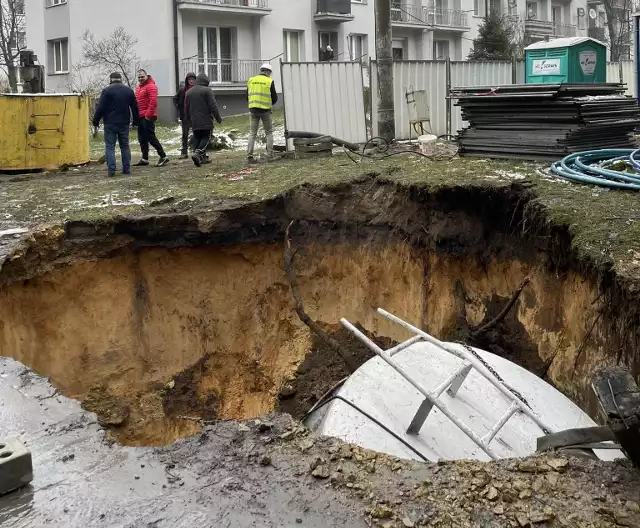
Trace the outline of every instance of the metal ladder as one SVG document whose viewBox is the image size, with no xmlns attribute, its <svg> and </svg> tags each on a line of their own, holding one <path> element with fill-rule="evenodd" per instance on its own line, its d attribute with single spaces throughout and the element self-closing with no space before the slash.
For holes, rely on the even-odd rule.
<svg viewBox="0 0 640 528">
<path fill-rule="evenodd" d="M 377 313 L 402 326 L 414 334 L 411 338 L 386 351 L 382 349 L 345 319 L 341 319 L 342 325 L 355 335 L 359 340 L 379 356 L 420 392 L 425 398 L 416 413 L 407 430 L 407 434 L 418 434 L 433 407 L 437 408 L 482 449 L 494 461 L 499 458 L 488 445 L 516 412 L 522 412 L 537 424 L 545 434 L 554 432 L 550 426 L 546 424 L 526 405 L 522 402 L 502 383 L 494 376 L 478 358 L 464 349 L 458 349 L 433 337 L 427 333 L 379 307 Z M 455 415 L 439 397 L 446 391 L 449 396 L 455 397 L 472 368 L 486 379 L 510 401 L 508 409 L 483 437 L 479 436 Z M 462 364 L 453 372 L 434 390 L 430 392 L 392 358 L 399 352 L 420 341 L 425 341 L 463 360 Z"/>
</svg>

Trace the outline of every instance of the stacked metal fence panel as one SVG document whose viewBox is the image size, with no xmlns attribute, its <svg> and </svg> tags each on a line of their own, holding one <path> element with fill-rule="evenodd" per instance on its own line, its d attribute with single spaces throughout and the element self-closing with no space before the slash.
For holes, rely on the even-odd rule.
<svg viewBox="0 0 640 528">
<path fill-rule="evenodd" d="M 634 99 L 624 95 L 624 86 L 620 84 L 592 83 L 575 84 L 534 84 L 454 88 L 452 92 L 462 110 L 463 117 L 469 121 L 469 126 L 459 133 L 460 155 L 502 158 L 512 158 L 538 160 L 559 159 L 571 153 L 589 150 L 613 148 L 631 148 L 635 145 L 633 131 L 640 123 L 640 111 Z"/>
<path fill-rule="evenodd" d="M 286 125 L 288 130 L 315 132 L 341 138 L 352 143 L 364 143 L 368 140 L 366 127 L 362 65 L 358 62 L 319 62 L 315 63 L 282 63 L 282 76 Z"/>
</svg>

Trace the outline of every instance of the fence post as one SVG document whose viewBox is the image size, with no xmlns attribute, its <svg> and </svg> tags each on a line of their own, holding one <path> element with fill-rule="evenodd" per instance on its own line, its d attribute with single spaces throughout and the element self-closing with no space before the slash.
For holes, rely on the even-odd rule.
<svg viewBox="0 0 640 528">
<path fill-rule="evenodd" d="M 512 84 L 517 84 L 517 61 L 515 56 L 513 57 L 512 58 Z"/>
<path fill-rule="evenodd" d="M 451 86 L 451 62 L 449 56 L 446 59 L 446 133 L 449 137 L 451 135 L 452 121 L 452 102 L 450 98 Z"/>
<path fill-rule="evenodd" d="M 618 63 L 619 71 L 619 79 L 621 84 L 624 83 L 623 66 L 622 60 L 621 59 Z"/>
</svg>

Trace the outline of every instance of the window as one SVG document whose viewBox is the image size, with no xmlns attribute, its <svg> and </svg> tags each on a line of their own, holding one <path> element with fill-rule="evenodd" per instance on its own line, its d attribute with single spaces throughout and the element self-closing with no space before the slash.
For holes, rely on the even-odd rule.
<svg viewBox="0 0 640 528">
<path fill-rule="evenodd" d="M 23 14 L 25 13 L 24 6 L 24 0 L 16 0 L 13 4 L 13 8 L 15 13 L 18 14 Z"/>
<path fill-rule="evenodd" d="M 480 12 L 480 1 L 478 0 L 474 0 L 473 10 L 473 14 L 476 16 L 478 16 Z"/>
<path fill-rule="evenodd" d="M 538 6 L 537 2 L 527 2 L 527 18 L 530 19 L 537 19 Z"/>
<path fill-rule="evenodd" d="M 17 40 L 16 35 L 12 36 L 10 40 L 10 46 L 12 50 L 24 49 L 26 46 L 26 33 L 23 31 L 17 31 Z"/>
<path fill-rule="evenodd" d="M 48 50 L 49 54 L 48 63 L 50 72 L 58 74 L 64 73 L 68 73 L 69 69 L 68 44 L 68 39 L 60 39 L 58 40 L 53 40 L 48 42 Z"/>
<path fill-rule="evenodd" d="M 232 59 L 234 43 L 235 28 L 223 27 L 197 27 L 197 34 L 198 58 L 198 73 L 205 73 L 209 78 L 210 82 L 216 83 L 225 82 L 233 82 L 237 76 L 237 62 Z"/>
<path fill-rule="evenodd" d="M 291 31 L 283 31 L 283 40 L 284 62 L 297 62 L 301 61 L 302 57 L 301 49 L 302 45 L 302 38 L 303 32 Z"/>
<path fill-rule="evenodd" d="M 67 0 L 46 0 L 46 5 L 47 7 L 51 7 L 66 4 L 67 2 Z"/>
<path fill-rule="evenodd" d="M 442 41 L 434 40 L 433 47 L 433 56 L 434 60 L 445 60 L 450 57 L 449 52 L 449 41 L 447 40 Z"/>
<path fill-rule="evenodd" d="M 367 60 L 367 35 L 357 34 L 351 34 L 348 41 L 349 43 L 349 53 L 351 61 L 358 61 L 362 62 Z"/>
</svg>

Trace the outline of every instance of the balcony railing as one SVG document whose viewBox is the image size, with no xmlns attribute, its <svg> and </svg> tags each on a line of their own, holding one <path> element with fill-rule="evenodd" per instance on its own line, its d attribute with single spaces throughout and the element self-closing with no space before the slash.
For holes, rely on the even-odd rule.
<svg viewBox="0 0 640 528">
<path fill-rule="evenodd" d="M 553 35 L 557 37 L 575 37 L 577 33 L 577 26 L 574 25 L 560 24 L 555 23 L 554 28 Z"/>
<path fill-rule="evenodd" d="M 345 15 L 351 15 L 351 0 L 317 0 L 317 4 L 316 11 L 317 14 L 330 13 Z"/>
<path fill-rule="evenodd" d="M 427 25 L 425 13 L 423 13 L 423 8 L 414 5 L 393 3 L 391 7 L 391 22 L 421 25 Z"/>
<path fill-rule="evenodd" d="M 192 58 L 182 61 L 183 78 L 188 72 L 202 73 L 206 73 L 209 78 L 211 84 L 226 84 L 233 85 L 246 83 L 250 78 L 259 73 L 260 65 L 265 61 L 257 60 L 217 59 Z"/>
<path fill-rule="evenodd" d="M 207 5 L 228 7 L 256 9 L 268 9 L 268 0 L 178 0 L 178 3 L 193 4 L 203 4 Z"/>
<path fill-rule="evenodd" d="M 445 9 L 439 9 L 431 7 L 425 7 L 406 4 L 392 4 L 391 9 L 391 21 L 396 23 L 411 24 L 426 26 L 467 27 L 467 13 L 461 10 Z"/>
<path fill-rule="evenodd" d="M 554 26 L 553 22 L 545 21 L 534 19 L 525 19 L 525 33 L 530 36 L 549 36 L 553 35 L 554 30 Z"/>
<path fill-rule="evenodd" d="M 605 40 L 605 28 L 603 27 L 592 27 L 588 29 L 588 36 L 599 41 L 604 42 Z"/>
<path fill-rule="evenodd" d="M 453 27 L 467 27 L 467 13 L 460 10 L 427 8 L 424 10 L 428 13 L 427 20 L 430 25 Z"/>
</svg>

